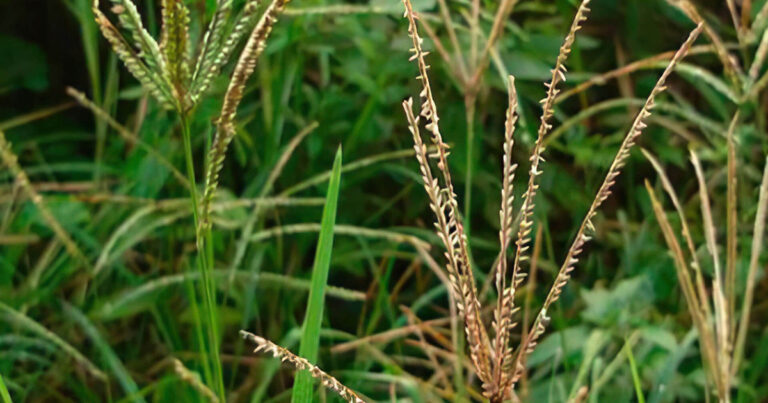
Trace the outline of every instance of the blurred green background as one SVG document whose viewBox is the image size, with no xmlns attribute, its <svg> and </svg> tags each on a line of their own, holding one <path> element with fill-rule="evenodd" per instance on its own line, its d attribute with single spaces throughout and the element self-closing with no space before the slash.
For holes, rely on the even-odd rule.
<svg viewBox="0 0 768 403">
<path fill-rule="evenodd" d="M 429 401 L 462 399 L 458 383 L 479 391 L 469 371 L 444 387 L 416 334 L 386 333 L 409 325 L 408 307 L 421 321 L 448 316 L 446 291 L 413 244 L 426 241 L 439 265 L 444 261 L 413 155 L 400 102 L 419 93 L 415 64 L 408 62 L 410 41 L 399 0 L 341 2 L 294 0 L 280 19 L 249 83 L 237 119 L 237 134 L 224 165 L 218 198 L 223 204 L 214 216 L 214 253 L 217 276 L 222 365 L 228 401 L 289 401 L 293 374 L 268 357 L 254 355 L 238 335 L 239 328 L 263 335 L 297 353 L 318 232 L 309 224 L 319 224 L 334 152 L 342 144 L 344 162 L 329 285 L 320 344 L 320 366 L 354 389 L 375 400 Z M 183 186 L 156 156 L 128 141 L 65 93 L 68 86 L 83 92 L 115 120 L 183 172 L 184 156 L 177 118 L 149 99 L 113 54 L 95 26 L 88 0 L 0 0 L 0 125 L 20 163 L 54 215 L 99 271 L 81 295 L 82 269 L 53 235 L 46 220 L 4 166 L 0 181 L 0 373 L 14 401 L 203 401 L 207 398 L 173 366 L 172 356 L 196 374 L 202 365 L 190 300 L 192 282 L 183 280 L 194 253 L 194 230 Z M 591 401 L 635 401 L 643 397 L 652 402 L 704 401 L 706 382 L 696 335 L 642 181 L 659 182 L 650 164 L 636 150 L 596 222 L 596 236 L 553 312 L 550 331 L 530 358 L 527 380 L 517 387 L 526 401 L 566 401 L 585 385 Z M 463 210 L 466 178 L 471 177 L 470 242 L 481 287 L 497 253 L 498 213 L 507 74 L 514 74 L 522 108 L 514 154 L 520 165 L 515 190 L 520 200 L 547 79 L 578 3 L 570 0 L 519 0 L 509 17 L 478 92 L 471 157 L 468 162 L 464 93 L 449 65 L 433 52 L 431 76 L 445 140 L 453 145 L 451 166 Z M 536 284 L 519 293 L 520 305 L 538 307 L 620 143 L 665 64 L 653 62 L 575 93 L 557 104 L 535 216 L 541 251 Z M 737 105 L 732 94 L 743 90 L 729 82 L 716 55 L 705 51 L 690 56 L 674 76 L 639 144 L 659 157 L 691 216 L 698 217 L 697 187 L 687 148 L 696 147 L 705 164 L 718 228 L 725 227 L 726 130 Z M 665 0 L 593 0 L 591 15 L 575 43 L 564 92 L 603 73 L 677 48 L 695 24 Z M 739 238 L 738 282 L 743 289 L 761 174 L 766 153 L 766 91 L 760 91 L 741 104 L 742 122 L 737 129 Z M 748 402 L 768 399 L 768 309 L 762 259 L 744 362 L 734 389 L 734 400 Z M 707 22 L 748 71 L 761 35 L 739 44 L 725 1 L 694 1 Z M 202 163 L 232 67 L 231 62 L 195 112 L 192 128 L 195 157 Z M 299 144 L 268 196 L 292 199 L 263 209 L 251 239 L 242 239 L 243 226 L 287 143 L 316 121 L 318 126 Z M 455 377 L 449 324 L 443 321 L 430 328 L 426 341 L 445 354 L 438 355 L 441 366 Z M 193 44 L 213 9 L 214 0 L 189 0 Z M 150 33 L 159 36 L 159 0 L 135 0 Z M 415 5 L 448 44 L 436 0 L 414 0 Z M 466 26 L 467 0 L 446 0 L 457 25 Z M 487 34 L 498 2 L 483 0 L 482 28 Z M 691 218 L 695 240 L 705 245 L 699 218 Z M 374 335 L 382 336 L 349 349 L 343 344 Z M 763 7 L 764 0 L 752 0 L 750 19 Z M 709 45 L 704 34 L 696 44 Z"/>
</svg>

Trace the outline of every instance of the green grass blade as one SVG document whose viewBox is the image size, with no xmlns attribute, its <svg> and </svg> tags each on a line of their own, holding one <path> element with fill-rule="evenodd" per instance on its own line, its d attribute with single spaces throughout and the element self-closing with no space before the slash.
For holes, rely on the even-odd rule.
<svg viewBox="0 0 768 403">
<path fill-rule="evenodd" d="M 63 305 L 65 313 L 77 323 L 82 329 L 102 356 L 103 360 L 115 376 L 127 396 L 132 396 L 131 401 L 136 402 L 142 402 L 146 401 L 142 398 L 137 385 L 124 366 L 118 356 L 98 330 L 82 312 L 75 307 L 65 302 Z"/>
<path fill-rule="evenodd" d="M 632 351 L 631 343 L 627 340 L 625 344 L 625 349 L 629 362 L 636 394 L 637 400 L 640 403 L 645 403 L 645 399 L 642 390 L 641 381 L 638 370 Z"/>
<path fill-rule="evenodd" d="M 0 302 L 0 319 L 5 318 L 9 323 L 13 323 L 49 341 L 66 354 L 81 365 L 96 378 L 103 381 L 108 377 L 95 365 L 75 348 L 60 337 L 24 314 L 17 311 L 4 303 Z"/>
<path fill-rule="evenodd" d="M 311 286 L 306 314 L 303 326 L 299 355 L 307 359 L 311 362 L 316 363 L 318 354 L 320 330 L 323 315 L 325 292 L 329 271 L 333 242 L 333 235 L 336 218 L 341 172 L 342 158 L 341 147 L 339 147 L 334 162 L 329 186 L 326 197 L 326 203 L 323 211 L 317 249 L 315 256 L 311 281 Z M 297 374 L 293 390 L 292 403 L 302 403 L 311 402 L 313 394 L 313 382 L 310 374 L 306 371 L 302 371 Z"/>
<path fill-rule="evenodd" d="M 3 378 L 1 374 L 0 375 L 0 399 L 2 399 L 2 403 L 12 403 L 12 399 L 11 398 L 8 390 L 3 380 Z"/>
</svg>

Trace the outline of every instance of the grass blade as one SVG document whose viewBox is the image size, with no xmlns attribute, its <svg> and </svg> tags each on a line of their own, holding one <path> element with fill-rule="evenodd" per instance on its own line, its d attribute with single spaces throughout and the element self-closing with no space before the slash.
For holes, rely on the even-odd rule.
<svg viewBox="0 0 768 403">
<path fill-rule="evenodd" d="M 5 317 L 8 322 L 13 323 L 49 341 L 56 346 L 63 352 L 70 356 L 96 378 L 103 381 L 108 377 L 95 365 L 90 360 L 84 356 L 76 349 L 57 335 L 32 319 L 0 301 L 0 318 Z"/>
<path fill-rule="evenodd" d="M 628 359 L 632 375 L 635 390 L 638 403 L 645 403 L 645 399 L 642 392 L 642 388 L 641 381 L 638 370 L 632 351 L 632 346 L 627 339 L 624 350 L 625 349 Z"/>
<path fill-rule="evenodd" d="M 106 340 L 102 336 L 99 331 L 82 312 L 75 307 L 65 302 L 63 305 L 65 313 L 77 323 L 82 329 L 102 356 L 103 360 L 111 370 L 127 395 L 131 397 L 130 401 L 137 402 L 142 402 L 146 401 L 140 396 L 139 389 L 136 383 L 130 375 L 118 356 Z"/>
<path fill-rule="evenodd" d="M 319 336 L 324 307 L 325 289 L 328 277 L 333 243 L 333 230 L 335 225 L 340 183 L 342 159 L 341 147 L 339 148 L 335 158 L 321 222 L 321 229 L 318 241 L 318 245 L 315 257 L 308 304 L 302 332 L 299 355 L 314 363 L 318 360 Z M 301 371 L 297 375 L 293 390 L 292 403 L 311 402 L 313 393 L 312 378 L 308 371 Z"/>
<path fill-rule="evenodd" d="M 2 399 L 2 403 L 12 403 L 12 400 L 9 393 L 7 388 L 3 380 L 2 375 L 0 375 L 0 398 Z"/>
</svg>

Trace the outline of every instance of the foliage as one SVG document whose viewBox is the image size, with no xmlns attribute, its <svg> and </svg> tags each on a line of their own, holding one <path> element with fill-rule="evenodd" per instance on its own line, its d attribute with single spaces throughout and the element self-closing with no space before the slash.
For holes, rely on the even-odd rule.
<svg viewBox="0 0 768 403">
<path fill-rule="evenodd" d="M 89 0 L 0 2 L 0 127 L 4 169 L 0 171 L 0 379 L 14 401 L 206 401 L 288 401 L 295 367 L 306 368 L 298 353 L 310 290 L 322 214 L 336 149 L 343 144 L 344 160 L 319 339 L 315 376 L 332 390 L 367 401 L 483 401 L 482 376 L 472 367 L 474 343 L 467 343 L 430 207 L 400 104 L 423 89 L 407 51 L 413 46 L 401 3 L 391 0 L 333 3 L 304 0 L 281 4 L 279 20 L 269 17 L 270 39 L 251 44 L 259 62 L 237 63 L 270 4 L 243 0 L 103 1 L 100 10 L 127 45 L 120 56 L 102 36 Z M 465 224 L 468 266 L 480 305 L 476 319 L 494 341 L 494 311 L 508 294 L 494 290 L 515 287 L 516 326 L 505 336 L 513 347 L 538 328 L 538 308 L 546 304 L 549 324 L 526 361 L 513 392 L 524 401 L 703 401 L 707 398 L 748 402 L 768 399 L 765 256 L 757 225 L 765 214 L 766 113 L 768 1 L 591 0 L 590 15 L 572 44 L 567 77 L 552 98 L 547 130 L 538 142 L 545 82 L 558 75 L 558 51 L 580 5 L 570 0 L 523 0 L 513 1 L 421 0 L 412 2 L 428 61 L 431 97 L 440 108 L 442 143 L 452 148 L 445 169 L 450 169 L 459 219 Z M 630 152 L 598 216 L 590 206 L 647 95 L 656 93 L 655 106 L 638 141 L 655 165 L 638 152 Z M 715 296 L 713 279 L 722 279 L 721 311 L 727 341 L 705 335 L 681 268 L 688 268 L 695 301 Z M 510 175 L 513 164 L 530 173 L 530 155 L 538 148 L 546 161 L 535 171 L 536 207 L 527 216 L 499 215 L 500 200 L 524 202 L 529 178 Z M 587 215 L 591 240 L 557 301 L 548 297 L 549 285 L 561 283 L 560 268 Z M 499 243 L 515 246 L 524 238 L 527 281 L 518 285 L 511 255 L 509 276 L 498 280 Z M 702 35 L 667 79 L 664 93 L 653 90 L 684 37 L 702 22 Z M 713 383 L 709 351 L 729 356 L 731 384 Z M 254 347 L 291 359 L 282 370 L 277 360 L 251 352 Z M 690 147 L 700 162 L 700 180 L 687 162 Z M 514 76 L 517 106 L 509 108 L 509 76 Z M 516 114 L 513 149 L 506 121 Z M 705 221 L 701 207 L 706 193 L 712 218 Z M 428 156 L 444 149 L 425 140 Z M 669 253 L 674 236 L 684 257 Z M 238 64 L 246 75 L 230 87 Z M 238 337 L 240 328 L 259 336 Z M 645 180 L 659 203 L 651 203 Z"/>
</svg>

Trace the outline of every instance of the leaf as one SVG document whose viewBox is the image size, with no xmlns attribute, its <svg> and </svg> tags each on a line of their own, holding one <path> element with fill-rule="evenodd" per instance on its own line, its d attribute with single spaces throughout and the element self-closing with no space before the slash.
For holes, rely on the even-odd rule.
<svg viewBox="0 0 768 403">
<path fill-rule="evenodd" d="M 12 401 L 10 395 L 1 375 L 0 376 L 0 398 L 2 399 L 2 403 L 12 403 Z"/>
<path fill-rule="evenodd" d="M 317 362 L 320 329 L 323 315 L 325 291 L 328 277 L 333 243 L 333 235 L 336 218 L 341 173 L 342 159 L 341 147 L 339 147 L 335 157 L 321 222 L 321 229 L 314 261 L 308 305 L 304 322 L 300 346 L 299 355 L 313 363 Z M 313 393 L 312 379 L 310 374 L 306 371 L 302 371 L 297 374 L 293 389 L 292 402 L 297 403 L 311 402 Z"/>
</svg>

